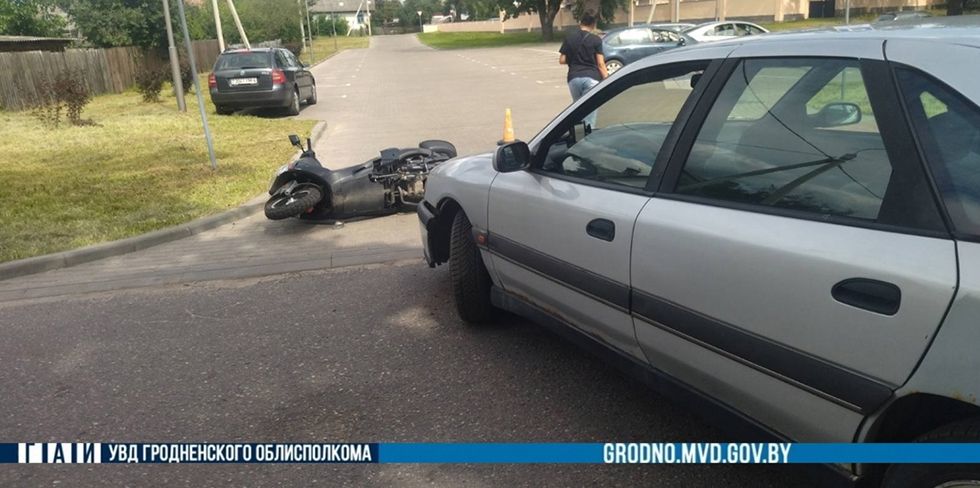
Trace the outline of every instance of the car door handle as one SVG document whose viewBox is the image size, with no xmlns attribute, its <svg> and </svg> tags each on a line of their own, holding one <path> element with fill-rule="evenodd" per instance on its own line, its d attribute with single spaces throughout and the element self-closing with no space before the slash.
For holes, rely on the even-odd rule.
<svg viewBox="0 0 980 488">
<path fill-rule="evenodd" d="M 833 286 L 832 291 L 833 298 L 839 302 L 873 312 L 885 315 L 894 315 L 898 312 L 901 302 L 901 289 L 896 285 L 882 281 L 864 278 L 852 278 L 841 281 Z"/>
<path fill-rule="evenodd" d="M 598 239 L 612 242 L 615 237 L 615 223 L 609 220 L 599 218 L 601 219 L 595 219 L 589 222 L 586 229 L 588 234 L 589 235 Z"/>
</svg>

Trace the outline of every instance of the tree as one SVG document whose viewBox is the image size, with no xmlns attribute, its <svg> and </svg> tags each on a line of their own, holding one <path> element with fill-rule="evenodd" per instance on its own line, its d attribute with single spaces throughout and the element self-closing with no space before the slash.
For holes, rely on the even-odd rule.
<svg viewBox="0 0 980 488">
<path fill-rule="evenodd" d="M 317 35 L 328 36 L 333 36 L 336 31 L 336 36 L 345 36 L 350 28 L 347 19 L 336 15 L 330 16 L 323 16 L 316 19 L 315 24 Z"/>
<path fill-rule="evenodd" d="M 163 15 L 161 2 L 157 0 L 61 0 L 61 6 L 69 15 L 85 39 L 91 44 L 101 47 L 128 46 L 157 47 L 166 45 L 165 31 L 163 27 Z"/>
<path fill-rule="evenodd" d="M 590 10 L 596 13 L 599 27 L 603 27 L 611 23 L 615 20 L 615 13 L 618 7 L 628 7 L 628 0 L 576 0 L 572 10 L 575 18 L 579 19 L 585 11 Z"/>
<path fill-rule="evenodd" d="M 58 37 L 64 35 L 66 23 L 63 17 L 53 12 L 55 5 L 54 0 L 1 0 L 0 5 L 0 34 L 12 35 L 48 37 Z"/>
<path fill-rule="evenodd" d="M 295 0 L 235 0 L 235 6 L 250 42 L 255 43 L 266 41 L 279 40 L 285 43 L 297 43 L 301 41 L 300 21 L 305 21 L 305 17 L 301 18 L 299 3 Z M 234 44 L 242 42 L 226 2 L 220 1 L 219 8 L 223 33 L 227 43 Z M 216 32 L 213 22 L 213 12 L 210 1 L 205 0 L 201 8 L 201 26 L 207 28 L 208 38 L 216 38 Z"/>
</svg>

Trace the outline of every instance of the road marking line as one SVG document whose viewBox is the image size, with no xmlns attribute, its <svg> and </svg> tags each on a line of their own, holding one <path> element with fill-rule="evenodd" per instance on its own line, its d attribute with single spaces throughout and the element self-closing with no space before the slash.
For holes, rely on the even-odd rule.
<svg viewBox="0 0 980 488">
<path fill-rule="evenodd" d="M 541 52 L 552 54 L 556 54 L 557 52 L 558 51 L 540 49 L 532 48 L 522 48 L 525 50 Z"/>
</svg>

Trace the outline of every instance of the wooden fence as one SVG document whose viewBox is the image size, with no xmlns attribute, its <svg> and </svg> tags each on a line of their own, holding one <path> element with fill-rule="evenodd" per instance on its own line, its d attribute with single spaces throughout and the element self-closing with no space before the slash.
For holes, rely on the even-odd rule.
<svg viewBox="0 0 980 488">
<path fill-rule="evenodd" d="M 80 73 L 92 94 L 119 93 L 133 86 L 142 61 L 151 69 L 167 69 L 168 64 L 166 50 L 143 50 L 132 46 L 101 49 L 69 49 L 62 52 L 33 51 L 23 52 L 0 52 L 0 108 L 7 110 L 21 110 L 29 107 L 39 98 L 39 89 L 43 80 L 53 80 L 59 74 L 69 71 Z M 196 63 L 199 71 L 209 71 L 220 53 L 217 40 L 205 40 L 192 42 Z"/>
</svg>

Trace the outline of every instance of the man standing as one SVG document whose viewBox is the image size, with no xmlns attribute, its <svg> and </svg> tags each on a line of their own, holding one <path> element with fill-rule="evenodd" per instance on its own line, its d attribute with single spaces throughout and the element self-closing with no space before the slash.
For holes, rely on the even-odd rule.
<svg viewBox="0 0 980 488">
<path fill-rule="evenodd" d="M 577 100 L 602 80 L 608 77 L 602 50 L 602 40 L 592 32 L 596 29 L 597 17 L 593 11 L 589 10 L 584 13 L 580 20 L 580 29 L 567 35 L 560 49 L 559 63 L 568 66 L 567 82 L 573 101 Z M 595 114 L 591 114 L 585 119 L 590 126 L 595 124 Z"/>
</svg>

